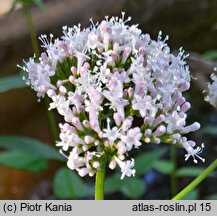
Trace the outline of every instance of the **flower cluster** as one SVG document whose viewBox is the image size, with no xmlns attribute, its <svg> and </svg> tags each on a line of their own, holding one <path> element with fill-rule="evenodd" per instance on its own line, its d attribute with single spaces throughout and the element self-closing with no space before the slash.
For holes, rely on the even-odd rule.
<svg viewBox="0 0 217 216">
<path fill-rule="evenodd" d="M 208 84 L 208 94 L 205 98 L 205 100 L 209 102 L 212 105 L 217 108 L 217 78 L 216 74 L 212 74 L 211 77 L 211 78 L 213 82 L 212 84 Z M 217 70 L 217 68 L 214 69 Z"/>
<path fill-rule="evenodd" d="M 68 159 L 67 165 L 71 169 L 77 171 L 80 176 L 93 176 L 100 167 L 102 159 L 108 161 L 109 168 L 114 169 L 118 164 L 122 173 L 121 180 L 125 176 L 131 176 L 135 174 L 134 165 L 134 160 L 129 158 L 129 153 L 132 149 L 137 148 L 146 143 L 158 144 L 161 142 L 181 145 L 187 150 L 186 161 L 191 155 L 196 163 L 198 159 L 205 160 L 198 156 L 204 146 L 195 148 L 195 142 L 187 139 L 184 135 L 188 133 L 199 129 L 200 124 L 196 122 L 186 127 L 186 112 L 190 107 L 190 103 L 183 97 L 182 93 L 190 88 L 190 79 L 189 70 L 186 65 L 184 52 L 181 48 L 177 57 L 172 54 L 166 42 L 168 38 L 163 39 L 160 32 L 157 40 L 152 40 L 148 34 L 143 34 L 137 25 L 126 25 L 130 18 L 125 21 L 123 13 L 121 18 L 115 17 L 110 18 L 106 17 L 102 22 L 95 24 L 91 21 L 91 27 L 82 30 L 80 25 L 71 28 L 63 27 L 63 36 L 59 39 L 54 39 L 52 34 L 49 38 L 43 34 L 40 38 L 46 51 L 42 53 L 39 62 L 32 59 L 25 63 L 24 70 L 28 72 L 27 83 L 37 92 L 38 98 L 46 95 L 51 98 L 50 109 L 56 109 L 64 117 L 65 123 L 59 125 L 60 129 L 60 141 L 57 142 L 57 146 L 61 147 L 61 151 Z"/>
</svg>

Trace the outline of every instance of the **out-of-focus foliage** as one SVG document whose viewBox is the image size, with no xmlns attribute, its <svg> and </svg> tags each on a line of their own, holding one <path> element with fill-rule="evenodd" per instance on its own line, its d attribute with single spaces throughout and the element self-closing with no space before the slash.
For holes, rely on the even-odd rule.
<svg viewBox="0 0 217 216">
<path fill-rule="evenodd" d="M 120 192 L 130 199 L 137 199 L 142 196 L 145 192 L 145 187 L 146 189 L 145 182 L 139 177 L 142 175 L 146 172 L 160 163 L 160 159 L 165 153 L 166 152 L 166 148 L 158 148 L 160 149 L 155 149 L 139 155 L 139 156 L 135 158 L 135 162 L 136 176 L 132 178 L 128 178 L 126 177 L 122 180 L 120 180 L 120 174 L 116 173 L 105 180 L 105 193 L 109 194 L 111 193 Z M 163 166 L 159 166 L 158 170 L 164 170 L 161 172 L 165 172 L 165 167 Z M 162 165 L 163 164 L 168 167 L 168 163 L 164 161 L 163 161 Z M 157 164 L 158 159 L 159 161 Z"/>
<path fill-rule="evenodd" d="M 35 139 L 30 138 L 26 137 L 16 136 L 5 136 L 1 135 L 0 138 L 0 147 L 8 150 L 12 150 L 14 151 L 16 150 L 20 152 L 23 152 L 30 155 L 39 157 L 41 158 L 58 160 L 62 160 L 64 159 L 63 156 L 60 155 L 58 151 L 51 147 L 49 145 Z"/>
<path fill-rule="evenodd" d="M 17 5 L 15 4 L 30 5 L 34 4 L 41 8 L 44 8 L 44 5 L 43 0 L 15 0 L 13 5 L 12 8 L 13 8 Z"/>
<path fill-rule="evenodd" d="M 205 60 L 217 60 L 217 50 L 211 50 L 206 52 L 202 55 Z"/>
<path fill-rule="evenodd" d="M 171 161 L 163 160 L 158 160 L 154 162 L 152 167 L 156 170 L 163 174 L 170 174 L 173 170 L 174 169 L 174 165 Z"/>
<path fill-rule="evenodd" d="M 31 155 L 24 152 L 20 152 L 16 150 L 12 150 L 14 151 L 1 152 L 0 155 L 0 164 L 1 164 L 14 168 L 21 169 L 32 172 L 38 172 L 44 170 L 48 168 L 48 162 L 46 159 L 36 156 Z"/>
<path fill-rule="evenodd" d="M 79 176 L 72 171 L 67 168 L 63 167 L 58 170 L 57 171 L 55 174 L 53 184 L 53 190 L 56 197 L 60 199 L 72 199 L 86 197 L 93 193 L 93 190 L 84 183 Z"/>
<path fill-rule="evenodd" d="M 177 169 L 176 173 L 177 177 L 196 177 L 202 173 L 205 169 L 200 167 L 185 167 Z M 215 174 L 211 173 L 210 173 L 209 177 L 217 177 Z"/>
<path fill-rule="evenodd" d="M 217 136 L 217 126 L 215 125 L 210 125 L 208 126 L 204 128 L 203 127 L 203 132 L 206 134 L 210 135 Z"/>
<path fill-rule="evenodd" d="M 205 197 L 206 200 L 217 200 L 217 193 L 213 194 L 210 195 Z"/>
<path fill-rule="evenodd" d="M 141 175 L 142 174 L 151 168 L 156 161 L 158 159 L 164 155 L 166 151 L 166 148 L 159 148 L 152 151 L 146 152 L 142 154 L 140 154 L 137 158 L 136 156 L 135 163 L 135 167 L 137 175 Z"/>
<path fill-rule="evenodd" d="M 198 189 L 195 189 L 193 190 L 184 197 L 180 200 L 197 200 L 199 198 L 199 194 Z"/>
<path fill-rule="evenodd" d="M 120 192 L 128 198 L 133 199 L 137 199 L 143 195 L 145 191 L 145 184 L 141 179 L 136 177 L 129 178 L 125 177 L 122 181 L 120 178 L 120 174 L 116 173 L 114 175 L 107 178 L 106 177 L 105 186 L 105 193 L 109 194 L 111 193 Z"/>
<path fill-rule="evenodd" d="M 0 93 L 3 92 L 10 90 L 13 90 L 14 89 L 26 87 L 26 85 L 24 81 L 23 82 L 22 77 L 19 73 L 18 75 L 9 76 L 1 78 L 0 79 Z"/>
</svg>

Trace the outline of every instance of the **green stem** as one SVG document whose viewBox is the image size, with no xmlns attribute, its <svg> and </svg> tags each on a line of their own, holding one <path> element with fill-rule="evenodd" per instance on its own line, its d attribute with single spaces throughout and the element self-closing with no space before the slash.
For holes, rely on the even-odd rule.
<svg viewBox="0 0 217 216">
<path fill-rule="evenodd" d="M 105 172 L 105 167 L 106 163 L 104 158 L 103 158 L 100 163 L 100 169 L 98 170 L 96 174 L 95 189 L 95 200 L 104 200 L 104 188 Z"/>
<path fill-rule="evenodd" d="M 58 140 L 59 137 L 58 132 L 57 124 L 55 114 L 56 113 L 52 110 L 48 110 L 49 105 L 50 103 L 50 99 L 47 97 L 44 98 L 45 106 L 47 111 L 47 115 L 49 123 L 50 129 L 52 136 L 53 140 Z"/>
<path fill-rule="evenodd" d="M 36 56 L 36 58 L 39 58 L 40 53 L 39 48 L 36 31 L 33 23 L 31 14 L 30 5 L 24 3 L 23 6 L 23 12 L 26 22 L 26 23 L 29 33 L 31 40 L 33 50 Z M 45 98 L 45 104 L 47 112 L 47 115 L 51 132 L 53 140 L 57 140 L 58 138 L 58 130 L 56 121 L 55 114 L 53 110 L 49 111 L 48 109 L 49 105 L 49 98 Z"/>
<path fill-rule="evenodd" d="M 39 48 L 38 42 L 37 40 L 37 36 L 33 23 L 31 14 L 30 7 L 29 5 L 24 3 L 23 6 L 23 12 L 26 22 L 26 23 L 29 33 L 31 40 L 32 47 L 34 52 L 36 56 L 36 58 L 38 58 L 40 53 Z"/>
<path fill-rule="evenodd" d="M 209 165 L 201 174 L 186 187 L 174 197 L 173 196 L 172 200 L 179 200 L 189 193 L 191 191 L 200 183 L 217 167 L 217 159 Z"/>
<path fill-rule="evenodd" d="M 175 145 L 171 145 L 170 150 L 170 159 L 173 165 L 173 169 L 170 175 L 171 185 L 171 193 L 172 197 L 176 195 L 175 194 L 177 193 L 177 184 L 176 169 L 177 164 L 176 157 L 176 147 Z"/>
</svg>

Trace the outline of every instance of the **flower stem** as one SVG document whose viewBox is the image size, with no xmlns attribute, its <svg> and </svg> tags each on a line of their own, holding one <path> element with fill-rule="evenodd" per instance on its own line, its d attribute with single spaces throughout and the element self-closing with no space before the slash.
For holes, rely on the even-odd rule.
<svg viewBox="0 0 217 216">
<path fill-rule="evenodd" d="M 44 101 L 47 112 L 47 115 L 50 128 L 50 129 L 52 136 L 52 137 L 54 141 L 57 140 L 58 140 L 59 134 L 58 136 L 58 131 L 56 119 L 54 110 L 48 110 L 49 104 L 50 104 L 50 100 L 47 96 L 46 98 L 45 96 Z"/>
<path fill-rule="evenodd" d="M 172 200 L 179 200 L 189 193 L 191 191 L 200 183 L 217 167 L 217 159 L 209 165 L 201 174 L 186 187 L 174 197 L 173 196 Z"/>
<path fill-rule="evenodd" d="M 170 175 L 171 185 L 171 193 L 172 197 L 176 195 L 175 194 L 177 193 L 177 185 L 176 170 L 177 163 L 176 158 L 176 146 L 172 145 L 171 144 L 170 151 L 170 159 L 173 165 L 173 169 Z"/>
<path fill-rule="evenodd" d="M 39 47 L 37 39 L 37 35 L 34 27 L 31 14 L 30 7 L 28 4 L 23 3 L 23 13 L 26 21 L 26 25 L 28 29 L 31 40 L 33 50 L 36 56 L 37 59 L 39 56 Z"/>
<path fill-rule="evenodd" d="M 104 188 L 105 172 L 105 168 L 106 162 L 104 158 L 103 158 L 100 163 L 100 168 L 97 172 L 96 174 L 95 189 L 95 200 L 104 200 Z"/>
<path fill-rule="evenodd" d="M 29 32 L 29 37 L 30 35 L 33 50 L 35 54 L 36 58 L 39 58 L 40 53 L 39 48 L 36 31 L 33 23 L 31 14 L 30 5 L 26 3 L 23 3 L 23 12 L 26 22 L 27 27 Z M 53 140 L 57 140 L 58 138 L 58 130 L 56 121 L 55 114 L 53 110 L 49 111 L 48 109 L 49 105 L 49 98 L 45 97 L 45 105 L 46 107 L 48 120 L 52 136 Z"/>
</svg>

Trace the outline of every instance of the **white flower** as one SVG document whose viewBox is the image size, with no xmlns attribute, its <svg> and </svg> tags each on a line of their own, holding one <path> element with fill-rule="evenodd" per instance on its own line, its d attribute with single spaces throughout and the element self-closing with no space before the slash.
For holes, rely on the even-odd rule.
<svg viewBox="0 0 217 216">
<path fill-rule="evenodd" d="M 134 98 L 132 108 L 135 110 L 139 110 L 140 113 L 143 118 L 147 115 L 147 110 L 151 110 L 153 106 L 153 100 L 151 96 L 145 96 L 141 97 L 140 95 L 135 95 Z"/>
<path fill-rule="evenodd" d="M 186 121 L 187 117 L 186 112 L 190 107 L 190 103 L 183 97 L 183 92 L 190 88 L 190 76 L 189 69 L 186 65 L 184 52 L 181 48 L 177 56 L 172 54 L 166 42 L 168 38 L 162 39 L 162 33 L 160 32 L 157 40 L 152 40 L 148 34 L 143 34 L 137 25 L 128 25 L 129 18 L 125 21 L 123 13 L 121 18 L 116 17 L 106 18 L 100 23 L 94 24 L 91 20 L 91 27 L 84 29 L 79 25 L 71 28 L 63 26 L 63 37 L 55 39 L 51 33 L 50 37 L 42 35 L 40 39 L 45 49 L 38 61 L 31 57 L 22 69 L 27 72 L 26 83 L 36 91 L 39 98 L 46 95 L 52 99 L 49 109 L 56 109 L 64 118 L 65 123 L 60 125 L 60 141 L 57 142 L 57 146 L 61 147 L 61 152 L 69 153 L 67 165 L 71 169 L 75 169 L 80 176 L 93 176 L 100 168 L 100 160 L 104 160 L 104 156 L 111 159 L 109 167 L 113 170 L 117 164 L 121 167 L 122 177 L 135 175 L 134 160 L 127 160 L 133 147 L 138 148 L 144 143 L 157 143 L 164 142 L 181 144 L 187 151 L 186 159 L 192 156 L 196 163 L 196 157 L 204 161 L 198 155 L 201 151 L 200 147 L 194 147 L 194 143 L 182 135 L 199 129 L 198 123 L 187 126 Z M 207 97 L 211 104 L 216 104 L 217 78 L 212 76 L 214 83 L 209 86 L 210 93 Z"/>
<path fill-rule="evenodd" d="M 217 78 L 216 74 L 212 74 L 211 77 L 212 81 L 213 81 L 211 85 L 209 82 L 208 87 L 208 94 L 205 98 L 205 100 L 209 102 L 209 103 L 215 107 L 217 107 Z M 216 71 L 216 68 L 215 69 Z"/>
<path fill-rule="evenodd" d="M 125 161 L 121 161 L 119 158 L 115 157 L 115 160 L 121 169 L 122 175 L 121 174 L 121 179 L 122 179 L 126 176 L 130 177 L 131 176 L 135 176 L 135 171 L 136 173 L 135 169 L 131 169 L 134 167 L 134 159 Z"/>
<path fill-rule="evenodd" d="M 122 134 L 118 131 L 120 131 L 117 127 L 113 127 L 111 130 L 110 125 L 110 119 L 107 119 L 107 128 L 102 131 L 104 131 L 103 136 L 103 138 L 107 138 L 108 139 L 111 146 L 113 145 L 115 140 L 120 139 L 121 135 Z"/>
<path fill-rule="evenodd" d="M 131 129 L 127 131 L 127 135 L 122 136 L 121 138 L 122 142 L 126 145 L 128 151 L 130 151 L 132 149 L 133 145 L 137 148 L 143 143 L 140 142 L 142 135 L 142 134 L 139 128 L 137 127 L 132 129 Z"/>
</svg>

